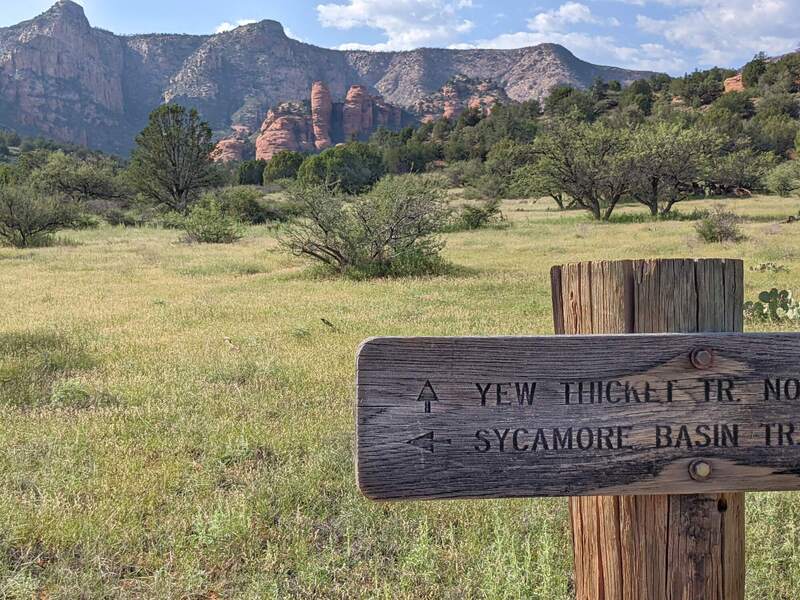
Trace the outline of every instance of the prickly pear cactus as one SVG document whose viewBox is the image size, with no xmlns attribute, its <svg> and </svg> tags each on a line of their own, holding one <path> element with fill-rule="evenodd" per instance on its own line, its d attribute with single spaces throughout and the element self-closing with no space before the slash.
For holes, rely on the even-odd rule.
<svg viewBox="0 0 800 600">
<path fill-rule="evenodd" d="M 745 316 L 751 320 L 764 322 L 769 321 L 775 322 L 788 321 L 800 321 L 800 304 L 793 297 L 791 291 L 774 288 L 768 291 L 763 291 L 759 294 L 757 302 L 747 302 L 744 306 Z"/>
</svg>

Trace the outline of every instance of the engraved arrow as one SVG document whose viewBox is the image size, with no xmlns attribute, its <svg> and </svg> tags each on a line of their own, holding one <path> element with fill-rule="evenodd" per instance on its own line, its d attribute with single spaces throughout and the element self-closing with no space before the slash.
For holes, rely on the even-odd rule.
<svg viewBox="0 0 800 600">
<path fill-rule="evenodd" d="M 410 440 L 407 443 L 426 451 L 433 453 L 435 448 L 435 444 L 444 444 L 451 445 L 451 439 L 434 439 L 434 432 L 431 431 Z"/>
<path fill-rule="evenodd" d="M 430 381 L 428 380 L 425 384 L 423 388 L 418 397 L 417 401 L 424 402 L 425 406 L 424 411 L 426 413 L 431 413 L 431 402 L 438 402 L 438 398 L 434 390 Z"/>
</svg>

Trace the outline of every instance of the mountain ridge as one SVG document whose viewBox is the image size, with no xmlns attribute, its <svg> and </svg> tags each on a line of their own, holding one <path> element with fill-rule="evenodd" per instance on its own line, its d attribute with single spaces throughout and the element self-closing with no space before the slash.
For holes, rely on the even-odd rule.
<svg viewBox="0 0 800 600">
<path fill-rule="evenodd" d="M 152 108 L 167 101 L 197 107 L 220 136 L 239 126 L 257 131 L 270 108 L 281 103 L 306 99 L 314 81 L 324 81 L 336 101 L 343 101 L 352 85 L 362 85 L 389 103 L 407 110 L 437 91 L 454 76 L 493 81 L 512 100 L 542 99 L 553 85 L 564 83 L 586 88 L 596 78 L 627 82 L 655 75 L 651 72 L 596 65 L 578 59 L 562 45 L 548 44 L 510 50 L 424 48 L 394 52 L 351 51 L 323 48 L 289 38 L 279 21 L 265 20 L 213 35 L 167 34 L 119 35 L 91 26 L 81 6 L 70 0 L 60 0 L 41 15 L 0 30 L 0 125 L 28 134 L 37 134 L 112 152 L 127 153 Z"/>
</svg>

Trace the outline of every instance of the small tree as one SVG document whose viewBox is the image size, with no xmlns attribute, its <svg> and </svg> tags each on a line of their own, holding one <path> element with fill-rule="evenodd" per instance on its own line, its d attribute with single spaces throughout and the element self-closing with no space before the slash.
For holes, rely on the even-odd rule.
<svg viewBox="0 0 800 600">
<path fill-rule="evenodd" d="M 53 233 L 63 229 L 75 226 L 79 223 L 79 214 L 75 206 L 67 200 L 43 194 L 31 187 L 15 185 L 0 187 L 0 238 L 5 244 L 20 248 L 40 246 L 48 243 Z"/>
<path fill-rule="evenodd" d="M 712 158 L 718 151 L 721 144 L 720 138 L 706 131 L 682 127 L 677 124 L 659 122 L 654 124 L 645 124 L 637 128 L 631 138 L 626 161 L 631 177 L 630 195 L 638 202 L 648 207 L 652 215 L 667 214 L 675 204 L 688 198 L 697 188 L 698 181 L 703 180 Z"/>
<path fill-rule="evenodd" d="M 120 181 L 116 164 L 112 159 L 93 157 L 83 160 L 73 155 L 68 155 L 60 150 L 49 155 L 44 164 L 31 174 L 31 182 L 44 192 L 66 196 L 77 202 L 100 200 L 117 200 L 129 196 L 128 192 Z"/>
<path fill-rule="evenodd" d="M 261 186 L 264 182 L 263 178 L 264 172 L 267 162 L 263 160 L 247 160 L 240 164 L 237 171 L 237 180 L 239 185 L 252 185 Z"/>
<path fill-rule="evenodd" d="M 742 81 L 745 87 L 754 87 L 758 85 L 761 75 L 766 72 L 768 64 L 766 54 L 763 52 L 759 52 L 752 60 L 745 65 L 742 71 Z"/>
<path fill-rule="evenodd" d="M 717 194 L 748 193 L 753 190 L 763 188 L 764 179 L 769 171 L 775 166 L 776 160 L 774 155 L 770 153 L 762 153 L 747 147 L 742 147 L 721 155 L 713 160 L 707 182 L 708 192 Z"/>
<path fill-rule="evenodd" d="M 357 194 L 365 192 L 377 182 L 384 174 L 383 156 L 379 149 L 367 144 L 356 142 L 352 142 L 347 144 L 328 149 L 316 156 L 307 158 L 298 170 L 298 180 L 305 185 L 325 185 L 349 194 Z"/>
<path fill-rule="evenodd" d="M 263 178 L 263 182 L 272 182 L 283 179 L 295 179 L 301 166 L 306 158 L 305 154 L 299 152 L 287 151 L 281 151 L 268 161 L 264 169 Z"/>
<path fill-rule="evenodd" d="M 800 188 L 800 167 L 795 161 L 788 161 L 778 165 L 771 170 L 766 177 L 766 185 L 770 191 L 783 197 L 787 197 Z"/>
<path fill-rule="evenodd" d="M 515 171 L 512 186 L 512 193 L 518 198 L 531 197 L 535 198 L 544 197 L 551 197 L 561 211 L 574 208 L 575 203 L 567 197 L 558 178 L 554 176 L 554 171 L 540 169 L 538 164 L 529 164 Z"/>
<path fill-rule="evenodd" d="M 207 123 L 203 122 L 195 109 L 189 110 L 177 105 L 163 105 L 150 114 L 148 126 L 137 136 L 129 172 L 131 182 L 140 193 L 155 202 L 183 214 L 187 213 L 192 203 L 196 201 L 202 189 L 215 185 L 219 180 L 219 175 L 210 158 L 213 147 L 211 130 Z"/>
<path fill-rule="evenodd" d="M 629 190 L 631 181 L 625 158 L 630 135 L 626 130 L 615 129 L 602 122 L 592 124 L 575 121 L 571 119 L 557 119 L 535 140 L 534 149 L 540 157 L 536 165 L 541 181 L 555 187 L 598 220 L 608 220 L 619 201 Z"/>
<path fill-rule="evenodd" d="M 323 186 L 301 188 L 292 192 L 294 201 L 303 206 L 303 213 L 307 218 L 288 227 L 281 243 L 295 255 L 308 257 L 329 266 L 339 273 L 353 270 L 370 275 L 380 275 L 428 272 L 440 262 L 439 253 L 443 244 L 436 234 L 445 226 L 449 212 L 445 198 L 440 189 L 428 179 L 411 176 L 393 176 L 382 180 L 369 194 L 352 198 Z"/>
</svg>

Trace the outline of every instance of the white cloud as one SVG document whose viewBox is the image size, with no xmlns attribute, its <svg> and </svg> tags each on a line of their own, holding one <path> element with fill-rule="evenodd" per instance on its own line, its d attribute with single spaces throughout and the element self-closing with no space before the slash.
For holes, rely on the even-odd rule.
<svg viewBox="0 0 800 600">
<path fill-rule="evenodd" d="M 621 24 L 615 18 L 602 18 L 595 15 L 587 5 L 570 1 L 555 9 L 538 13 L 527 21 L 528 30 L 503 34 L 493 38 L 481 40 L 467 46 L 472 47 L 506 49 L 532 46 L 544 43 L 554 43 L 563 45 L 580 57 L 591 62 L 608 64 L 641 70 L 666 71 L 674 72 L 682 70 L 687 66 L 680 54 L 662 44 L 648 43 L 633 46 L 620 43 L 612 36 L 600 33 L 592 33 L 570 30 L 576 25 L 587 25 L 617 27 Z M 453 47 L 468 47 L 461 44 Z"/>
<path fill-rule="evenodd" d="M 657 19 L 641 15 L 637 16 L 637 26 L 642 32 L 662 37 L 676 47 L 697 51 L 700 62 L 704 65 L 738 66 L 757 52 L 762 50 L 772 55 L 781 54 L 796 49 L 800 43 L 800 21 L 797 17 L 798 0 L 682 0 L 657 0 L 662 4 L 670 5 L 679 9 L 675 14 L 667 18 Z"/>
<path fill-rule="evenodd" d="M 216 27 L 215 32 L 217 34 L 225 32 L 230 31 L 238 27 L 250 24 L 256 23 L 256 20 L 248 19 L 242 19 L 235 22 L 237 23 L 224 22 Z"/>
<path fill-rule="evenodd" d="M 600 18 L 592 14 L 591 10 L 587 5 L 571 1 L 561 5 L 558 9 L 541 12 L 528 21 L 528 27 L 533 31 L 541 32 L 556 31 L 561 31 L 568 25 L 583 24 L 606 25 L 617 26 L 621 23 L 615 18 L 606 19 Z"/>
<path fill-rule="evenodd" d="M 298 41 L 305 42 L 306 40 L 300 36 L 296 34 L 289 28 L 285 26 L 284 27 L 284 32 L 286 36 L 290 38 Z"/>
<path fill-rule="evenodd" d="M 462 11 L 473 7 L 473 0 L 346 0 L 346 3 L 335 3 L 321 4 L 317 6 L 318 19 L 323 26 L 345 30 L 362 27 L 380 30 L 386 38 L 385 42 L 368 45 L 355 43 L 343 44 L 341 49 L 399 50 L 416 48 L 421 46 L 444 45 L 454 42 L 458 37 L 473 30 L 475 24 L 464 16 Z"/>
<path fill-rule="evenodd" d="M 664 72 L 679 72 L 686 69 L 687 65 L 683 57 L 673 50 L 660 44 L 647 43 L 636 46 L 620 45 L 613 36 L 594 35 L 578 32 L 535 32 L 526 31 L 504 34 L 491 39 L 481 40 L 469 45 L 461 44 L 457 47 L 508 49 L 526 47 L 546 43 L 553 43 L 563 45 L 579 57 L 592 63 L 623 67 L 631 69 Z"/>
</svg>

